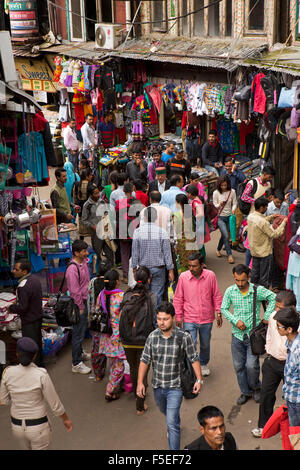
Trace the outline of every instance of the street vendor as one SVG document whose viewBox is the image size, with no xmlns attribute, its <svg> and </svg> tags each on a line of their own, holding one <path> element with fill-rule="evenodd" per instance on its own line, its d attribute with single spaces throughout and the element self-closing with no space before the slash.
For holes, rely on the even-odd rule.
<svg viewBox="0 0 300 470">
<path fill-rule="evenodd" d="M 115 126 L 113 120 L 114 120 L 114 116 L 113 112 L 109 112 L 104 115 L 103 121 L 99 122 L 98 125 L 98 129 L 101 135 L 101 145 L 105 148 L 109 148 L 114 146 L 115 138 Z"/>
<path fill-rule="evenodd" d="M 67 174 L 65 169 L 59 169 L 59 168 L 55 170 L 56 184 L 51 188 L 50 195 L 52 206 L 56 211 L 56 217 L 57 225 L 64 223 L 69 223 L 73 221 L 74 217 L 71 211 L 71 206 L 75 212 L 80 212 L 80 207 L 74 204 L 69 201 L 65 186 L 67 179 Z"/>
<path fill-rule="evenodd" d="M 39 348 L 34 362 L 39 367 L 43 367 L 42 344 L 42 336 L 41 332 L 42 322 L 42 288 L 41 283 L 37 276 L 31 275 L 31 264 L 29 260 L 25 259 L 21 259 L 16 262 L 13 270 L 13 274 L 16 279 L 18 279 L 17 296 L 17 302 L 9 306 L 10 313 L 14 313 L 19 315 L 21 320 L 22 336 L 31 338 L 35 341 Z"/>
</svg>

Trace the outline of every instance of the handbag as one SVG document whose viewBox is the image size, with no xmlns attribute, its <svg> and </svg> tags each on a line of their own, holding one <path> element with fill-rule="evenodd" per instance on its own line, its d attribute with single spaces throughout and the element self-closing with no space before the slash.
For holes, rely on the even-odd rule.
<svg viewBox="0 0 300 470">
<path fill-rule="evenodd" d="M 258 286 L 254 285 L 253 309 L 253 327 L 250 332 L 249 335 L 251 350 L 253 355 L 262 355 L 266 353 L 265 347 L 266 343 L 266 338 L 268 325 L 261 321 L 257 326 L 256 323 L 256 317 L 257 295 L 257 287 Z"/>
<path fill-rule="evenodd" d="M 183 334 L 179 340 L 180 354 L 180 377 L 181 387 L 184 398 L 189 399 L 195 399 L 198 395 L 192 392 L 197 379 L 193 368 L 191 363 L 186 354 L 183 348 Z"/>
<path fill-rule="evenodd" d="M 105 301 L 105 294 L 103 289 L 100 294 L 100 304 L 97 312 L 92 315 L 90 319 L 90 330 L 94 332 L 110 335 L 111 337 L 112 332 L 112 328 L 110 319 L 110 315 L 107 311 Z M 119 289 L 116 289 L 108 292 L 111 294 L 121 292 L 123 292 Z"/>
<path fill-rule="evenodd" d="M 58 326 L 69 327 L 78 324 L 80 320 L 80 310 L 78 306 L 74 301 L 72 297 L 67 294 L 62 294 L 62 290 L 64 285 L 67 269 L 73 264 L 77 267 L 79 279 L 80 281 L 80 274 L 79 269 L 76 263 L 72 262 L 68 264 L 64 276 L 57 295 L 57 300 L 54 306 L 54 310 L 56 321 Z"/>
<path fill-rule="evenodd" d="M 294 252 L 300 255 L 300 244 L 298 242 L 300 239 L 300 235 L 296 234 L 290 239 L 289 243 L 288 241 L 288 246 L 290 250 L 290 251 Z"/>
</svg>

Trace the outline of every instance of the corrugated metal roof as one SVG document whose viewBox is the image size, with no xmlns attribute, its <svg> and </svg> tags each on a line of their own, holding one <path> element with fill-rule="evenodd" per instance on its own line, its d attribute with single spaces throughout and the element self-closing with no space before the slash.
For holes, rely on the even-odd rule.
<svg viewBox="0 0 300 470">
<path fill-rule="evenodd" d="M 108 55 L 114 57 L 118 57 L 147 60 L 159 62 L 168 62 L 192 65 L 203 67 L 221 68 L 230 71 L 234 70 L 246 59 L 260 57 L 263 51 L 267 50 L 268 46 L 265 42 L 259 41 L 250 41 L 240 40 L 236 42 L 233 40 L 203 39 L 171 38 L 167 37 L 162 39 L 156 50 L 153 54 L 150 50 L 152 43 L 152 38 L 144 38 L 136 40 L 131 40 L 126 43 L 121 45 L 114 51 L 109 51 Z"/>
<path fill-rule="evenodd" d="M 14 44 L 12 49 L 14 58 L 15 57 L 20 57 L 35 58 L 40 56 L 42 54 L 39 52 L 32 51 L 33 46 L 32 45 L 20 46 L 14 46 Z"/>
<path fill-rule="evenodd" d="M 132 39 L 122 44 L 117 48 L 113 50 L 103 49 L 95 49 L 95 42 L 93 41 L 82 43 L 71 43 L 64 41 L 64 44 L 50 46 L 47 44 L 42 44 L 39 48 L 40 52 L 45 52 L 77 58 L 85 60 L 96 61 L 102 60 L 107 57 L 115 57 L 145 60 L 159 62 L 168 62 L 206 67 L 219 68 L 231 71 L 235 70 L 240 64 L 248 58 L 255 58 L 260 57 L 262 53 L 268 49 L 268 45 L 264 41 L 250 40 L 241 40 L 237 41 L 233 40 L 209 39 L 191 39 L 180 37 L 173 38 L 169 36 L 163 36 L 159 38 L 161 42 L 157 47 L 157 51 L 153 53 L 149 50 L 154 42 L 152 37 L 137 39 Z"/>
<path fill-rule="evenodd" d="M 107 54 L 107 50 L 99 50 L 101 51 L 95 49 L 95 41 L 90 41 L 92 42 L 65 43 L 58 45 L 49 46 L 48 44 L 42 44 L 39 49 L 41 53 L 53 53 L 59 55 L 63 55 L 80 59 L 85 60 L 96 61 L 100 59 Z"/>
<path fill-rule="evenodd" d="M 252 65 L 256 67 L 274 71 L 288 73 L 296 76 L 300 76 L 300 48 L 293 46 L 284 47 L 284 45 L 279 44 L 274 46 L 272 50 L 265 54 L 263 54 L 261 58 L 252 59 L 248 59 L 245 61 L 247 66 Z"/>
</svg>

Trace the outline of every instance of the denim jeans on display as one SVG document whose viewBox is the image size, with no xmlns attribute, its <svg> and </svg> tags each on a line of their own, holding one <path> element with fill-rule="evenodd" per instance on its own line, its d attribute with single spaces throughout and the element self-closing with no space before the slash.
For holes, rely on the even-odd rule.
<svg viewBox="0 0 300 470">
<path fill-rule="evenodd" d="M 79 364 L 82 360 L 82 355 L 83 351 L 82 347 L 82 343 L 85 337 L 85 333 L 87 328 L 88 323 L 87 318 L 88 318 L 87 303 L 85 302 L 84 312 L 80 315 L 80 319 L 79 323 L 73 326 L 72 333 L 72 364 L 75 366 Z"/>
<path fill-rule="evenodd" d="M 205 165 L 205 169 L 209 172 L 214 172 L 219 178 L 219 173 L 217 169 L 214 167 L 209 165 Z"/>
<path fill-rule="evenodd" d="M 182 392 L 181 388 L 171 389 L 164 389 L 159 387 L 154 389 L 154 395 L 155 401 L 159 409 L 166 417 L 167 429 L 168 433 L 169 449 L 172 450 L 180 450 L 180 409 L 182 401 Z"/>
<path fill-rule="evenodd" d="M 253 392 L 256 390 L 260 390 L 261 386 L 259 379 L 260 369 L 259 356 L 255 356 L 252 354 L 249 337 L 245 334 L 242 341 L 232 335 L 232 339 L 231 348 L 233 363 L 241 393 L 248 396 L 252 396 Z"/>
<path fill-rule="evenodd" d="M 199 332 L 200 348 L 199 360 L 201 366 L 207 365 L 210 359 L 210 346 L 211 334 L 213 323 L 200 324 L 196 323 L 191 323 L 183 322 L 183 329 L 191 334 L 194 344 L 197 349 L 197 332 Z"/>
<path fill-rule="evenodd" d="M 219 250 L 220 252 L 224 244 L 225 245 L 225 249 L 228 256 L 232 255 L 232 251 L 230 247 L 229 236 L 230 233 L 229 216 L 218 216 L 218 229 L 219 227 L 221 233 L 221 237 L 219 241 L 217 249 Z"/>
</svg>

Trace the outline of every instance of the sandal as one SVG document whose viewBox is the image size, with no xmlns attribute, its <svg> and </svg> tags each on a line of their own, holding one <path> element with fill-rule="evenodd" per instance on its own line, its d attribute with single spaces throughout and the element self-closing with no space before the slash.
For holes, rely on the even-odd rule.
<svg viewBox="0 0 300 470">
<path fill-rule="evenodd" d="M 228 256 L 228 261 L 230 264 L 234 264 L 234 262 L 235 262 L 233 257 L 231 256 L 232 255 Z"/>
<path fill-rule="evenodd" d="M 148 405 L 144 404 L 144 409 L 142 410 L 137 410 L 136 412 L 137 416 L 138 414 L 139 416 L 144 414 L 148 409 Z"/>
<path fill-rule="evenodd" d="M 109 402 L 119 399 L 121 397 L 117 394 L 111 394 L 113 395 L 106 394 L 105 396 L 105 400 Z"/>
<path fill-rule="evenodd" d="M 217 257 L 222 257 L 222 255 L 220 251 L 218 250 L 216 250 L 216 253 Z"/>
</svg>

